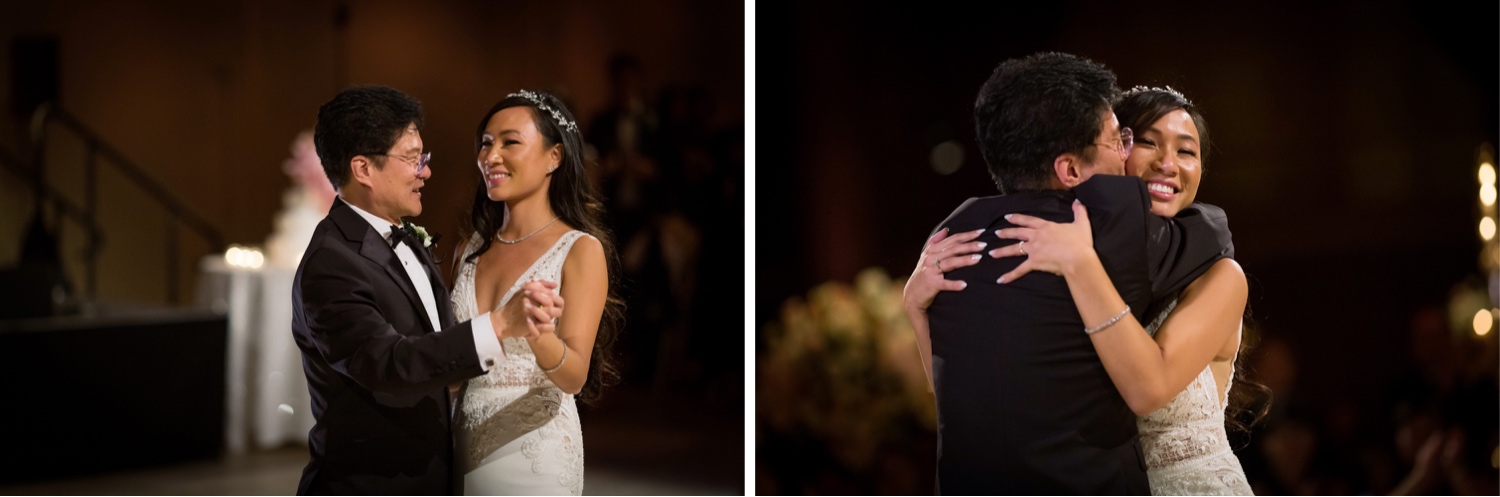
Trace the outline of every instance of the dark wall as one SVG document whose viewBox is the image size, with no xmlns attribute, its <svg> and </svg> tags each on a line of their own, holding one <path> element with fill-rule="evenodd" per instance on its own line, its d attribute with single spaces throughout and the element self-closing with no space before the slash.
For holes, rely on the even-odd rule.
<svg viewBox="0 0 1500 497">
<path fill-rule="evenodd" d="M 0 123 L 0 147 L 19 152 L 31 138 L 26 116 L 10 117 L 13 81 L 31 81 L 32 75 L 13 75 L 12 43 L 40 37 L 57 41 L 58 98 L 62 104 L 223 233 L 228 243 L 261 245 L 270 233 L 285 190 L 293 183 L 280 169 L 298 132 L 312 128 L 318 106 L 349 84 L 385 84 L 422 99 L 426 112 L 425 146 L 435 155 L 420 223 L 457 240 L 458 220 L 467 214 L 475 179 L 473 131 L 482 112 L 505 95 L 521 88 L 552 91 L 565 97 L 583 124 L 607 107 L 609 97 L 606 61 L 615 52 L 631 52 L 641 61 L 643 85 L 653 91 L 671 84 L 704 87 L 715 103 L 711 122 L 718 127 L 738 126 L 743 118 L 743 4 L 657 0 L 627 4 L 593 1 L 545 4 L 453 0 L 417 3 L 381 0 L 357 1 L 106 2 L 59 0 L 4 3 L 0 12 L 0 107 L 8 110 Z M 121 177 L 108 171 L 99 178 L 107 244 L 100 263 L 100 298 L 162 302 L 165 215 Z M 30 193 L 0 171 L 0 265 L 13 263 L 19 255 L 19 240 L 31 214 Z M 83 154 L 77 142 L 62 136 L 49 151 L 49 176 L 55 185 L 81 206 Z M 63 232 L 64 254 L 81 253 L 82 231 Z M 197 239 L 183 234 L 184 253 L 207 250 Z M 194 263 L 184 263 L 183 280 L 191 289 Z M 75 281 L 82 283 L 81 264 L 69 260 Z"/>
</svg>

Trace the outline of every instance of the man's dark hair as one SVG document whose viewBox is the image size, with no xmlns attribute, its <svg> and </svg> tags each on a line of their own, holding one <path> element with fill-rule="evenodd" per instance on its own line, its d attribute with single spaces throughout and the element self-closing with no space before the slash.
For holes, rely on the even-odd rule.
<svg viewBox="0 0 1500 497">
<path fill-rule="evenodd" d="M 382 86 L 356 86 L 345 89 L 319 108 L 314 137 L 316 151 L 326 175 L 336 190 L 340 188 L 351 178 L 350 160 L 357 155 L 369 155 L 377 167 L 383 167 L 387 156 L 371 154 L 384 154 L 394 146 L 409 125 L 415 124 L 419 130 L 422 126 L 422 107 L 419 101 L 393 88 Z"/>
<path fill-rule="evenodd" d="M 1101 131 L 1100 114 L 1110 108 L 1110 102 L 1118 91 L 1114 74 L 1102 65 L 1087 59 L 1064 53 L 1047 52 L 1002 62 L 980 89 L 974 108 L 976 133 L 981 153 L 1001 193 L 1046 189 L 1053 171 L 1052 165 L 1056 157 L 1065 153 L 1078 153 L 1086 161 L 1093 161 L 1095 150 L 1092 146 Z"/>
</svg>

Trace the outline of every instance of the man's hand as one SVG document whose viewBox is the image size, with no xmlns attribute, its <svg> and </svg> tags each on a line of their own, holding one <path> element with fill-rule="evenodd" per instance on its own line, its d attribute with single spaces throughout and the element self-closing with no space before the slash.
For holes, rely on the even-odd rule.
<svg viewBox="0 0 1500 497">
<path fill-rule="evenodd" d="M 983 230 L 979 230 L 948 236 L 948 229 L 944 228 L 929 238 L 916 266 L 903 291 L 903 304 L 908 312 L 925 312 L 939 291 L 959 291 L 965 288 L 966 283 L 960 280 L 949 280 L 944 277 L 944 273 L 960 267 L 970 266 L 978 262 L 980 256 L 975 254 L 987 245 L 983 242 L 968 243 L 982 234 Z"/>
</svg>

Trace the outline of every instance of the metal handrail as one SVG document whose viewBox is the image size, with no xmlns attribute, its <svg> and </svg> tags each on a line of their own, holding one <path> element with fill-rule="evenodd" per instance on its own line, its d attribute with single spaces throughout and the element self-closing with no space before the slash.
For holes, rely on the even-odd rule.
<svg viewBox="0 0 1500 497">
<path fill-rule="evenodd" d="M 43 186 L 47 196 L 54 199 L 54 205 L 66 205 L 66 209 L 88 229 L 90 240 L 87 255 L 87 290 L 90 297 L 97 295 L 97 264 L 101 246 L 102 234 L 97 222 L 98 206 L 97 180 L 99 164 L 103 162 L 110 165 L 167 211 L 168 217 L 166 236 L 167 243 L 166 258 L 168 301 L 179 302 L 178 253 L 177 231 L 182 224 L 209 244 L 211 251 L 222 251 L 225 245 L 222 234 L 212 225 L 151 177 L 137 164 L 70 113 L 51 103 L 40 106 L 33 114 L 31 124 L 32 139 L 35 147 L 33 177 L 41 177 L 35 183 Z M 80 208 L 64 200 L 45 180 L 45 150 L 49 123 L 55 123 L 82 140 L 87 150 L 84 169 L 85 193 L 84 206 Z"/>
<path fill-rule="evenodd" d="M 71 218 L 91 234 L 98 233 L 97 237 L 102 238 L 102 234 L 99 229 L 96 220 L 81 207 L 68 200 L 60 191 L 50 185 L 37 181 L 37 172 L 25 165 L 25 161 L 4 147 L 0 145 L 0 166 L 9 171 L 23 181 L 29 184 L 42 186 L 43 191 L 37 192 L 42 202 L 51 202 L 54 208 L 59 215 Z"/>
</svg>

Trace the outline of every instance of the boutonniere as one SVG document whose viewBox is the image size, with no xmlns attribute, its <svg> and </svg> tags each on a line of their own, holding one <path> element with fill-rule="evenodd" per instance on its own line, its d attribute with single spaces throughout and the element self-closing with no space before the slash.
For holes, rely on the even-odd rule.
<svg viewBox="0 0 1500 497">
<path fill-rule="evenodd" d="M 428 258 L 432 260 L 434 264 L 441 264 L 443 261 L 433 254 L 432 247 L 440 241 L 441 233 L 429 233 L 426 229 L 422 227 L 409 222 L 404 222 L 406 229 L 420 241 L 421 246 L 425 249 L 422 251 L 427 253 Z"/>
<path fill-rule="evenodd" d="M 429 234 L 424 227 L 419 226 L 409 222 L 406 223 L 408 229 L 417 236 L 424 248 L 429 248 L 437 241 L 438 237 Z"/>
</svg>

